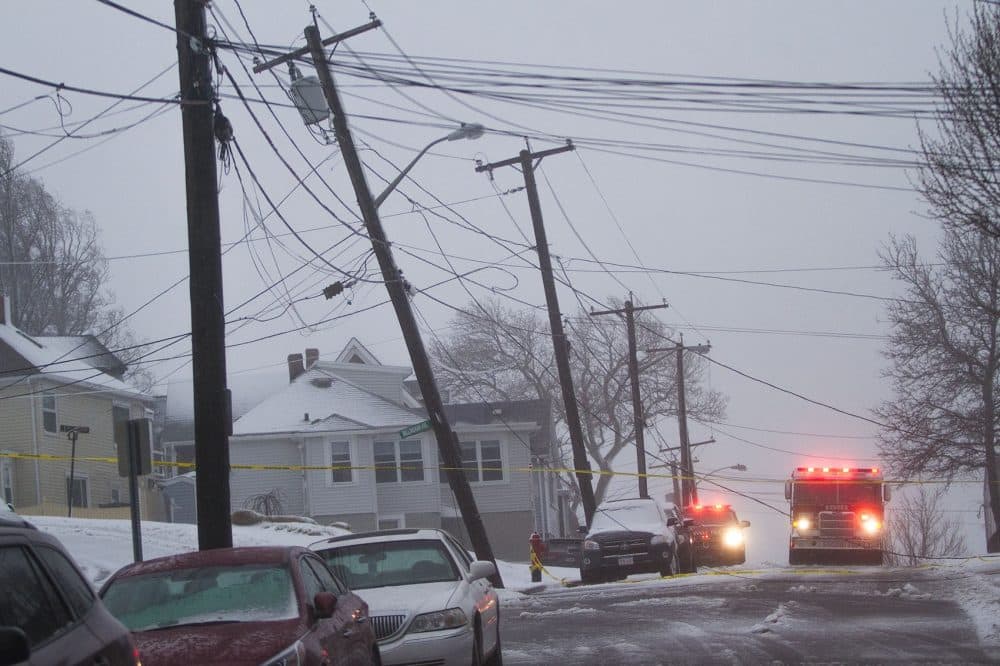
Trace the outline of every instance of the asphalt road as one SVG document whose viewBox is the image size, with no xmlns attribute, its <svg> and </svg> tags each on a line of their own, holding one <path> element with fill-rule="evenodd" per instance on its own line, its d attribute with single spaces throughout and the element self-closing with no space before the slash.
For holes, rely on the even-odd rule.
<svg viewBox="0 0 1000 666">
<path fill-rule="evenodd" d="M 548 590 L 504 603 L 502 618 L 505 664 L 602 664 L 866 662 L 871 663 L 998 663 L 1000 652 L 981 649 L 973 621 L 955 600 L 956 585 L 946 572 L 859 567 L 851 570 L 820 573 L 794 569 L 745 574 L 703 575 Z"/>
</svg>

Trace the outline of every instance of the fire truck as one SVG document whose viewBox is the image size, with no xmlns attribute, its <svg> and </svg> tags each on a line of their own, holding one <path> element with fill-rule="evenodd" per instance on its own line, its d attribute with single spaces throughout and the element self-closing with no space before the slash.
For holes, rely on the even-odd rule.
<svg viewBox="0 0 1000 666">
<path fill-rule="evenodd" d="M 789 564 L 819 563 L 828 564 L 861 563 L 866 564 L 883 564 L 885 504 L 890 498 L 890 491 L 879 468 L 819 467 L 799 467 L 793 471 L 791 479 L 785 482 L 785 497 L 790 501 L 791 533 L 789 544 Z"/>
</svg>

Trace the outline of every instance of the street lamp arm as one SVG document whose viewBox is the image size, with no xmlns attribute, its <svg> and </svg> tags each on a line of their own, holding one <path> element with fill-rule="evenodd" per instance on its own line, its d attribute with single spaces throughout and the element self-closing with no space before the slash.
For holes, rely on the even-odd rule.
<svg viewBox="0 0 1000 666">
<path fill-rule="evenodd" d="M 458 129 L 430 143 L 421 150 L 416 155 L 373 201 L 376 208 L 380 206 L 388 196 L 400 183 L 419 160 L 433 147 L 442 142 L 463 139 L 475 139 L 481 137 L 485 130 L 480 123 L 463 123 Z"/>
<path fill-rule="evenodd" d="M 410 162 L 407 166 L 403 168 L 397 176 L 388 185 L 374 200 L 374 204 L 377 209 L 388 196 L 400 183 L 414 166 L 432 147 L 449 139 L 446 135 L 432 142 L 422 149 Z"/>
</svg>

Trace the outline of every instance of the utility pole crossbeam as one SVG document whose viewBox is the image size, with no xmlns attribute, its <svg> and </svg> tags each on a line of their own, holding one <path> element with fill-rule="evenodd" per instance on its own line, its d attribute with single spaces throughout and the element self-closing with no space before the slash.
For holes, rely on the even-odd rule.
<svg viewBox="0 0 1000 666">
<path fill-rule="evenodd" d="M 376 204 L 365 178 L 363 166 L 356 150 L 344 110 L 324 53 L 323 43 L 316 26 L 307 26 L 304 32 L 315 67 L 332 114 L 335 135 L 343 157 L 387 290 L 400 325 L 438 445 L 439 455 L 446 470 L 450 488 L 460 509 L 469 538 L 478 559 L 495 562 L 495 558 L 471 488 L 463 470 L 457 438 L 449 423 L 406 291 L 378 214 Z M 492 579 L 496 586 L 502 587 L 502 580 L 498 572 Z"/>
<path fill-rule="evenodd" d="M 694 351 L 700 354 L 707 353 L 711 348 L 710 344 L 685 347 L 682 340 L 672 348 L 650 349 L 646 353 L 671 352 L 676 352 L 678 397 L 678 419 L 680 443 L 682 478 L 681 483 L 682 506 L 687 506 L 698 503 L 697 487 L 694 480 L 694 471 L 688 432 L 683 357 L 683 351 Z"/>
<path fill-rule="evenodd" d="M 231 426 L 226 374 L 225 326 L 214 125 L 212 69 L 210 55 L 204 45 L 208 43 L 204 0 L 175 0 L 175 9 L 186 183 L 189 254 L 192 352 L 198 542 L 200 550 L 232 547 L 229 445 Z"/>
<path fill-rule="evenodd" d="M 636 448 L 639 498 L 649 499 L 644 436 L 645 424 L 640 392 L 634 313 L 638 311 L 668 308 L 666 303 L 660 305 L 635 307 L 631 299 L 625 301 L 624 308 L 613 310 L 591 311 L 589 315 L 594 316 L 625 314 L 627 328 L 629 355 L 629 371 L 631 386 L 631 395 L 633 407 L 633 426 Z"/>
<path fill-rule="evenodd" d="M 576 149 L 569 143 L 562 147 L 533 153 L 527 150 L 521 150 L 518 157 L 476 167 L 477 172 L 489 171 L 506 166 L 520 165 L 524 179 L 534 231 L 547 306 L 557 368 L 559 377 L 573 453 L 573 463 L 578 483 L 587 525 L 591 525 L 596 507 L 596 502 L 593 490 L 591 466 L 587 456 L 569 362 L 567 340 L 563 329 L 557 294 L 555 287 L 551 262 L 534 173 L 533 160 Z"/>
</svg>

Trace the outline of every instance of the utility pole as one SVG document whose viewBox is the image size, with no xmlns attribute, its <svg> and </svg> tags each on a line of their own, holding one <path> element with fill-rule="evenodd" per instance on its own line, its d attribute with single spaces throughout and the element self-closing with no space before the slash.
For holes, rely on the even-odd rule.
<svg viewBox="0 0 1000 666">
<path fill-rule="evenodd" d="M 682 476 L 681 483 L 681 497 L 683 506 L 687 506 L 698 502 L 697 487 L 694 481 L 694 474 L 690 443 L 688 434 L 683 357 L 683 352 L 687 350 L 702 354 L 707 353 L 711 348 L 710 344 L 685 347 L 682 340 L 672 348 L 654 349 L 647 350 L 648 353 L 667 352 L 676 352 L 678 399 L 678 418 L 680 442 L 680 460 Z"/>
<path fill-rule="evenodd" d="M 595 316 L 625 313 L 627 328 L 629 355 L 629 371 L 631 383 L 631 395 L 633 407 L 633 426 L 637 459 L 638 487 L 639 498 L 648 499 L 648 485 L 644 436 L 645 424 L 640 393 L 634 314 L 638 311 L 668 308 L 666 303 L 658 305 L 650 306 L 634 307 L 631 297 L 625 301 L 624 308 L 614 310 L 596 311 L 591 311 L 590 315 Z"/>
<path fill-rule="evenodd" d="M 366 180 L 364 170 L 347 123 L 347 118 L 327 62 L 324 46 L 382 25 L 378 20 L 322 41 L 316 26 L 307 26 L 304 31 L 307 45 L 305 52 L 310 54 L 333 118 L 335 135 L 343 157 L 389 296 L 398 319 L 437 442 L 440 457 L 445 466 L 450 487 L 455 497 L 471 542 L 479 560 L 496 561 L 470 485 L 463 471 L 457 438 L 448 421 L 432 370 L 409 300 L 409 294 L 394 259 L 377 211 L 377 207 Z M 278 59 L 255 66 L 255 71 L 262 71 L 296 56 L 287 54 Z M 498 572 L 492 579 L 497 587 L 502 587 L 502 580 Z"/>
<path fill-rule="evenodd" d="M 204 0 L 174 0 L 175 9 L 185 164 L 189 253 L 191 321 L 198 541 L 200 550 L 231 547 L 229 436 L 231 432 L 231 414 L 226 376 L 225 327 L 214 126 L 212 70 L 207 44 Z"/>
<path fill-rule="evenodd" d="M 563 147 L 533 153 L 527 150 L 521 150 L 518 157 L 476 167 L 476 172 L 491 171 L 497 168 L 519 164 L 524 178 L 532 220 L 544 290 L 546 299 L 555 356 L 573 452 L 573 462 L 585 515 L 587 526 L 591 524 L 597 506 L 592 486 L 592 474 L 584 443 L 578 406 L 575 395 L 568 354 L 569 346 L 563 329 L 557 293 L 555 287 L 549 251 L 534 174 L 533 160 L 575 149 L 572 143 Z"/>
</svg>

